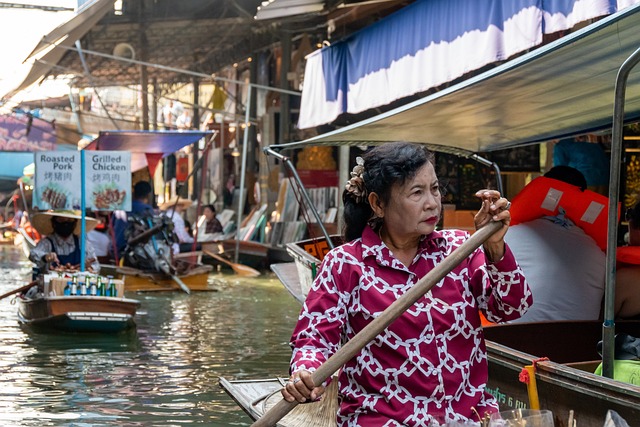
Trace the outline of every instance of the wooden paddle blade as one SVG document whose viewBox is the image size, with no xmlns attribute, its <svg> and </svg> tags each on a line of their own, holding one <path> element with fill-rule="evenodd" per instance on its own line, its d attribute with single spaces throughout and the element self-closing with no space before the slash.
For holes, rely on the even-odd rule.
<svg viewBox="0 0 640 427">
<path fill-rule="evenodd" d="M 235 264 L 231 266 L 237 274 L 248 277 L 256 277 L 262 274 L 258 271 L 248 266 L 240 264 Z"/>
</svg>

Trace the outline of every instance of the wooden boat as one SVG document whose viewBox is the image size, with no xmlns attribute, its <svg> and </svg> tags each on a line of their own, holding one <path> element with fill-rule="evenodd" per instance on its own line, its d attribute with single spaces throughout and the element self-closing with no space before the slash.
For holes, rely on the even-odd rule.
<svg viewBox="0 0 640 427">
<path fill-rule="evenodd" d="M 292 280 L 288 279 L 282 280 L 286 287 L 291 286 L 290 292 L 294 294 L 299 288 L 301 296 L 293 296 L 297 299 L 302 302 L 308 293 L 315 278 L 318 269 L 325 255 L 331 248 L 326 237 L 319 237 L 286 244 L 287 251 L 293 259 L 298 273 L 299 286 L 292 284 Z M 338 235 L 331 235 L 331 244 L 334 248 L 342 243 L 342 238 Z M 272 269 L 278 276 L 279 267 L 272 265 Z"/>
<path fill-rule="evenodd" d="M 260 380 L 236 380 L 230 381 L 224 378 L 220 378 L 220 385 L 252 419 L 256 420 L 281 399 L 280 389 L 284 386 L 285 378 L 276 378 Z M 320 427 L 334 427 L 336 423 L 336 415 L 338 406 L 337 395 L 337 381 L 332 381 L 326 392 L 325 396 L 321 401 L 299 405 L 276 424 L 281 427 L 307 426 Z"/>
<path fill-rule="evenodd" d="M 602 360 L 597 351 L 597 344 L 602 338 L 602 323 L 598 321 L 563 321 L 508 324 L 485 327 L 485 334 L 489 363 L 489 390 L 498 400 L 503 410 L 530 406 L 529 387 L 520 381 L 520 375 L 526 366 L 535 365 L 535 374 L 533 378 L 537 392 L 532 392 L 539 400 L 540 407 L 552 410 L 557 421 L 566 419 L 572 409 L 580 427 L 602 427 L 608 410 L 613 410 L 630 422 L 637 422 L 640 418 L 640 380 L 633 385 L 593 374 Z M 617 333 L 624 332 L 634 336 L 640 336 L 640 321 L 622 321 L 616 323 Z"/>
<path fill-rule="evenodd" d="M 116 267 L 115 273 L 124 277 L 125 291 L 132 292 L 178 291 L 182 290 L 180 286 L 173 277 L 161 272 L 144 271 L 130 267 Z M 199 265 L 190 269 L 185 273 L 176 275 L 191 291 L 208 291 L 212 290 L 208 284 L 208 279 L 209 275 L 214 268 L 210 265 Z"/>
<path fill-rule="evenodd" d="M 16 298 L 18 306 L 18 318 L 21 323 L 37 327 L 75 332 L 119 332 L 135 326 L 134 317 L 140 305 L 139 301 L 118 296 L 114 297 L 79 295 L 74 296 L 64 295 L 61 291 L 63 285 L 57 286 L 57 290 L 45 283 L 44 291 L 31 296 L 29 292 L 20 295 Z M 119 284 L 120 295 L 124 295 L 122 284 Z"/>
<path fill-rule="evenodd" d="M 238 263 L 260 270 L 266 269 L 271 262 L 270 257 L 275 256 L 271 253 L 275 250 L 268 245 L 259 242 L 249 241 L 238 241 L 234 239 L 228 239 L 212 242 L 203 242 L 202 247 L 203 251 L 211 252 L 225 257 L 235 263 L 236 246 L 238 242 L 239 252 Z M 214 265 L 218 265 L 218 261 L 205 255 L 204 262 Z"/>
</svg>

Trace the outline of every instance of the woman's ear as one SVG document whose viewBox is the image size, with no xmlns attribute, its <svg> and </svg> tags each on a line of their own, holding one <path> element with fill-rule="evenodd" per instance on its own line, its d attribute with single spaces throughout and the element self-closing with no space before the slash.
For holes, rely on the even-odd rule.
<svg viewBox="0 0 640 427">
<path fill-rule="evenodd" d="M 382 201 L 375 191 L 368 194 L 368 201 L 371 208 L 376 217 L 381 218 L 385 217 L 384 216 L 384 206 Z"/>
</svg>

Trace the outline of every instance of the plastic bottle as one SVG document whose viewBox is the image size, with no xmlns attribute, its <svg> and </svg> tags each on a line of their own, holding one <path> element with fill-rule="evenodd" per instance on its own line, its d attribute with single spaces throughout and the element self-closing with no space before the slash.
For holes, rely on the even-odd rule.
<svg viewBox="0 0 640 427">
<path fill-rule="evenodd" d="M 112 296 L 112 291 L 111 286 L 112 288 L 113 277 L 111 276 L 107 276 L 108 280 L 108 282 L 105 288 L 105 296 Z"/>
<path fill-rule="evenodd" d="M 73 283 L 72 281 L 67 281 L 63 291 L 63 295 L 68 296 L 72 295 L 71 294 L 71 290 Z"/>
<path fill-rule="evenodd" d="M 88 275 L 85 278 L 85 279 L 84 283 L 83 281 L 80 287 L 80 295 L 87 295 L 87 291 L 89 290 L 90 284 L 90 279 Z"/>
<path fill-rule="evenodd" d="M 75 274 L 72 278 L 72 282 L 70 291 L 70 295 L 77 295 L 78 290 L 77 283 L 77 277 Z"/>
<path fill-rule="evenodd" d="M 89 290 L 91 296 L 97 296 L 98 290 L 97 284 L 96 281 L 90 281 L 90 285 Z"/>
</svg>

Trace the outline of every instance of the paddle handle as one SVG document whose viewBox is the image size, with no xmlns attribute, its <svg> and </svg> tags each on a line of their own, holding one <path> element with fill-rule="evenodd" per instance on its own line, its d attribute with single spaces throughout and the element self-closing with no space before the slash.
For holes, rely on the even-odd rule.
<svg viewBox="0 0 640 427">
<path fill-rule="evenodd" d="M 235 265 L 230 261 L 227 260 L 221 256 L 218 255 L 212 252 L 207 250 L 203 250 L 203 253 L 215 259 L 232 267 Z"/>
<path fill-rule="evenodd" d="M 426 293 L 437 283 L 448 274 L 492 235 L 502 227 L 502 222 L 492 221 L 474 233 L 471 237 L 455 250 L 444 260 L 423 277 L 408 291 L 389 306 L 380 316 L 376 318 L 345 344 L 319 367 L 311 376 L 315 385 L 322 383 L 356 355 L 363 348 Z M 282 400 L 250 426 L 254 427 L 273 426 L 297 405 L 297 401 L 289 402 Z"/>
<path fill-rule="evenodd" d="M 19 292 L 27 290 L 33 286 L 37 285 L 37 281 L 34 281 L 30 283 L 19 288 L 13 290 L 2 295 L 0 295 L 0 300 L 1 300 L 9 296 Z"/>
<path fill-rule="evenodd" d="M 170 276 L 179 286 L 185 293 L 190 294 L 191 292 L 187 285 L 178 277 L 175 275 L 171 273 L 170 269 L 166 266 L 161 266 L 161 270 L 166 274 Z"/>
</svg>

